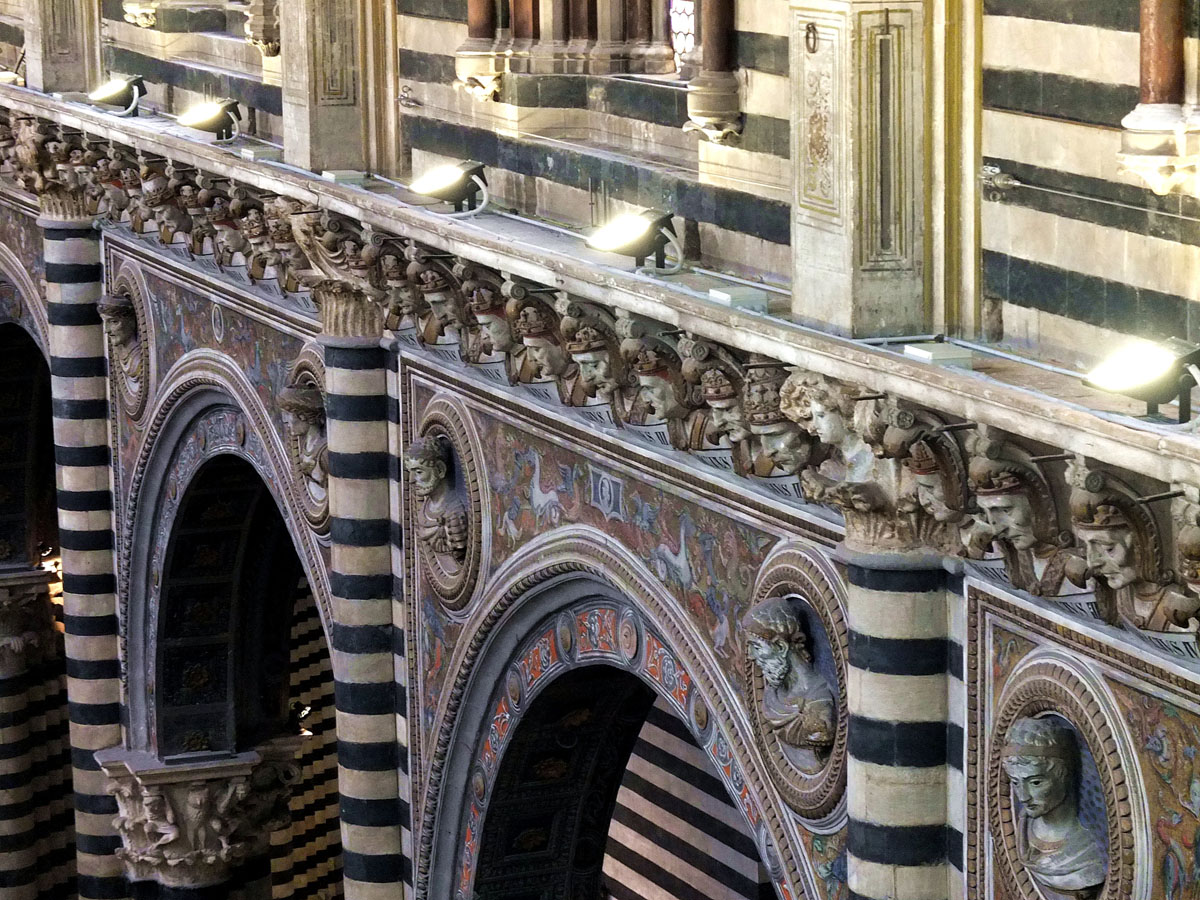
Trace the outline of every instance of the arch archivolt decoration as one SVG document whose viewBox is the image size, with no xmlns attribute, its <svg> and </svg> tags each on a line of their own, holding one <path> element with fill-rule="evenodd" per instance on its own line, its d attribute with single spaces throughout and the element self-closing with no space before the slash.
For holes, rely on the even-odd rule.
<svg viewBox="0 0 1200 900">
<path fill-rule="evenodd" d="M 1149 841 L 1149 817 L 1139 763 L 1118 706 L 1101 679 L 1079 659 L 1057 649 L 1046 649 L 1029 654 L 1012 673 L 994 707 L 986 758 L 987 808 L 998 883 L 1016 900 L 1046 900 L 1059 895 L 1052 890 L 1056 879 L 1068 879 L 1088 868 L 1103 873 L 1102 883 L 1073 895 L 1100 900 L 1148 900 L 1152 887 Z M 1048 720 L 1073 737 L 1080 753 L 1074 783 L 1067 785 L 1068 802 L 1073 800 L 1079 809 L 1077 830 L 1104 828 L 1105 840 L 1097 840 L 1094 858 L 1072 846 L 1087 844 L 1082 838 L 1062 837 L 1066 849 L 1046 848 L 1029 836 L 1033 814 L 1025 811 L 1017 796 L 1004 762 L 1026 756 L 1054 756 L 1055 748 L 1040 747 L 1030 751 L 1026 735 L 1037 730 L 1036 722 Z M 1101 810 L 1087 808 L 1089 795 Z M 1090 759 L 1099 783 L 1092 783 Z M 1095 877 L 1079 876 L 1084 881 L 1095 881 Z"/>
<path fill-rule="evenodd" d="M 47 315 L 42 292 L 31 276 L 26 267 L 12 250 L 0 243 L 0 320 L 8 319 L 25 329 L 33 338 L 48 359 L 50 354 Z"/>
<path fill-rule="evenodd" d="M 448 669 L 458 674 L 441 702 L 434 737 L 426 759 L 429 775 L 422 807 L 417 891 L 470 897 L 480 825 L 506 741 L 533 697 L 559 673 L 584 665 L 606 664 L 635 674 L 668 701 L 702 746 L 743 816 L 781 898 L 818 896 L 814 871 L 789 826 L 789 814 L 756 754 L 750 726 L 740 711 L 741 703 L 715 658 L 673 598 L 636 557 L 594 527 L 568 525 L 532 541 L 496 572 L 481 591 L 495 600 L 474 612 Z M 454 884 L 430 884 L 444 872 L 453 872 Z M 558 597 L 557 587 L 579 587 Z M 454 863 L 437 862 L 452 853 Z M 423 765 L 419 753 L 413 771 Z"/>
<path fill-rule="evenodd" d="M 106 332 L 111 379 L 114 387 L 114 395 L 119 396 L 124 409 L 136 423 L 144 416 L 148 396 L 153 385 L 156 366 L 153 345 L 154 328 L 147 304 L 148 289 L 138 266 L 123 258 L 107 276 L 107 294 L 98 304 Z M 110 255 L 110 262 L 116 262 L 116 258 Z"/>
<path fill-rule="evenodd" d="M 326 567 L 319 547 L 292 486 L 290 458 L 256 393 L 232 361 L 213 351 L 201 349 L 182 357 L 166 376 L 146 416 L 145 434 L 131 471 L 123 479 L 126 501 L 117 520 L 120 535 L 119 584 L 123 684 L 135 743 L 149 738 L 138 730 L 149 721 L 142 691 L 131 681 L 144 678 L 152 656 L 146 656 L 156 630 L 158 579 L 175 514 L 193 473 L 207 460 L 222 454 L 234 454 L 246 460 L 259 472 L 283 516 L 326 627 L 331 620 Z"/>
<path fill-rule="evenodd" d="M 848 647 L 845 588 L 834 567 L 815 550 L 799 542 L 787 542 L 776 547 L 763 563 L 757 578 L 748 619 L 783 617 L 797 634 L 792 638 L 793 656 L 780 660 L 788 669 L 783 680 L 796 688 L 776 688 L 768 682 L 763 667 L 746 654 L 744 673 L 748 687 L 747 703 L 754 728 L 754 740 L 776 787 L 791 807 L 816 831 L 828 831 L 844 822 L 848 732 L 846 682 Z M 749 620 L 744 629 L 751 638 L 762 626 Z"/>
</svg>

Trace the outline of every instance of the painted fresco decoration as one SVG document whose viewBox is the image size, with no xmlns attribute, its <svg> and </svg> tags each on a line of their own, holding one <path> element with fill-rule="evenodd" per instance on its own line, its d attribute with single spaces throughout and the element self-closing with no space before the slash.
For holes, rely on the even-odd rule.
<svg viewBox="0 0 1200 900">
<path fill-rule="evenodd" d="M 749 592 L 758 566 L 773 540 L 764 533 L 733 522 L 711 511 L 675 498 L 654 487 L 621 476 L 594 463 L 580 464 L 576 455 L 489 420 L 480 423 L 493 500 L 494 532 L 493 562 L 495 566 L 530 539 L 563 523 L 591 524 L 609 531 L 631 549 L 681 601 L 709 638 L 717 655 L 731 662 L 736 651 L 735 625 L 749 606 Z"/>
<path fill-rule="evenodd" d="M 1189 900 L 1200 893 L 1200 761 L 1200 717 L 1187 708 L 1142 692 L 1124 684 L 1113 682 L 1111 684 L 1131 733 L 1147 776 L 1147 797 L 1150 813 L 1154 881 L 1163 900 Z"/>
<path fill-rule="evenodd" d="M 475 749 L 466 813 L 459 840 L 455 900 L 472 898 L 484 827 L 484 820 L 504 755 L 524 713 L 544 688 L 564 673 L 582 666 L 604 664 L 632 672 L 652 687 L 689 728 L 717 772 L 735 807 L 740 811 L 759 849 L 780 898 L 798 900 L 800 895 L 789 882 L 767 830 L 767 820 L 734 756 L 729 739 L 695 692 L 695 682 L 670 645 L 633 607 L 615 606 L 591 600 L 562 611 L 535 628 L 513 656 L 488 705 L 489 724 Z"/>
</svg>

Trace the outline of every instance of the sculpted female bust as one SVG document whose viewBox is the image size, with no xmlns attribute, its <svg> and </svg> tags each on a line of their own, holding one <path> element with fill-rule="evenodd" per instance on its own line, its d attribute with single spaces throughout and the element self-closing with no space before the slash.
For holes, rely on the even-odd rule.
<svg viewBox="0 0 1200 900">
<path fill-rule="evenodd" d="M 1106 858 L 1094 835 L 1081 823 L 1078 811 L 1079 748 L 1072 730 L 1053 720 L 1045 718 L 1021 718 L 1009 730 L 1002 754 L 1003 766 L 1010 779 L 1013 798 L 1020 806 L 1017 816 L 1016 843 L 1018 859 L 1038 886 L 1056 895 L 1074 900 L 1093 900 L 1103 888 L 1106 876 Z"/>
</svg>

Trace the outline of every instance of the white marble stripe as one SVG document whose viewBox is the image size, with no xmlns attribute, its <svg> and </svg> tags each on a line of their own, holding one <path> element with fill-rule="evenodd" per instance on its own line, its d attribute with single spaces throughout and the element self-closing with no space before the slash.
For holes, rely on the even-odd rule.
<svg viewBox="0 0 1200 900">
<path fill-rule="evenodd" d="M 949 698 L 948 707 L 948 721 L 963 726 L 966 722 L 968 699 L 965 684 L 957 678 L 947 677 L 947 686 Z"/>
<path fill-rule="evenodd" d="M 740 0 L 735 4 L 734 17 L 735 28 L 740 31 L 763 33 L 782 36 L 786 36 L 789 31 L 790 10 L 788 6 L 771 0 Z"/>
<path fill-rule="evenodd" d="M 924 768 L 893 767 L 863 762 L 850 755 L 848 759 L 847 779 L 853 789 L 848 792 L 849 815 L 858 821 L 891 826 L 912 826 L 943 825 L 946 820 L 947 794 L 947 766 Z"/>
<path fill-rule="evenodd" d="M 74 237 L 63 240 L 47 240 L 43 242 L 44 252 L 44 262 L 52 264 L 99 264 L 101 259 L 99 233 L 97 231 L 94 238 L 78 238 Z"/>
<path fill-rule="evenodd" d="M 874 673 L 850 667 L 846 670 L 851 709 L 858 715 L 882 721 L 909 722 L 945 722 L 947 713 L 946 675 L 911 676 Z"/>
<path fill-rule="evenodd" d="M 327 394 L 355 396 L 367 396 L 386 395 L 386 368 L 364 369 L 347 369 L 331 366 L 326 369 L 326 383 L 325 387 Z"/>
<path fill-rule="evenodd" d="M 732 898 L 738 896 L 720 881 L 692 866 L 678 857 L 665 852 L 653 841 L 617 821 L 612 821 L 609 831 L 609 839 L 618 843 L 641 856 L 653 862 L 657 867 L 681 879 L 696 889 L 704 896 L 712 898 L 728 897 Z"/>
<path fill-rule="evenodd" d="M 1140 78 L 1140 39 L 1138 33 L 1042 20 L 990 15 L 983 17 L 983 64 L 984 68 L 1028 70 L 1106 84 L 1137 86 Z"/>
<path fill-rule="evenodd" d="M 1180 243 L 1058 216 L 1023 207 L 986 201 L 983 205 L 982 243 L 985 249 L 1056 267 L 1195 300 L 1200 298 L 1200 247 Z"/>
<path fill-rule="evenodd" d="M 452 56 L 458 48 L 467 39 L 467 27 L 465 22 L 454 22 L 400 14 L 397 18 L 398 31 L 397 40 L 402 55 L 405 48 L 411 48 L 422 52 Z"/>
<path fill-rule="evenodd" d="M 330 476 L 329 480 L 330 486 L 330 510 L 332 515 L 355 519 L 389 519 L 389 504 L 386 478 L 356 479 L 348 479 Z M 390 571 L 390 564 L 383 567 L 382 571 Z M 339 545 L 339 552 L 344 548 Z"/>
<path fill-rule="evenodd" d="M 868 897 L 884 900 L 946 900 L 950 867 L 946 864 L 927 866 L 899 866 L 880 864 L 859 859 L 848 853 L 851 890 Z"/>
<path fill-rule="evenodd" d="M 336 714 L 337 732 L 340 739 L 347 741 L 359 743 L 391 742 L 395 740 L 395 723 L 393 714 L 377 714 L 373 715 L 348 713 L 339 710 Z"/>
<path fill-rule="evenodd" d="M 894 639 L 933 639 L 945 637 L 947 630 L 945 593 L 941 591 L 923 592 L 884 592 L 855 587 L 863 598 L 862 602 L 851 603 L 849 627 L 853 630 L 867 636 Z"/>
<path fill-rule="evenodd" d="M 791 90 L 789 77 L 746 68 L 743 72 L 746 79 L 744 94 L 743 108 L 746 113 L 775 117 L 786 121 L 790 115 L 791 103 Z"/>
<path fill-rule="evenodd" d="M 749 857 L 713 837 L 698 827 L 660 807 L 629 788 L 623 786 L 618 793 L 617 806 L 631 810 L 677 838 L 700 850 L 708 856 L 739 872 L 749 879 L 757 879 L 759 862 L 757 856 Z M 707 805 L 691 804 L 692 797 L 679 798 L 709 815 L 710 799 L 703 795 L 708 801 Z"/>
<path fill-rule="evenodd" d="M 685 780 L 677 777 L 642 758 L 635 755 L 630 758 L 628 770 L 660 788 L 678 796 L 686 796 L 695 791 L 694 787 Z M 715 805 L 707 812 L 730 827 L 740 830 L 745 827 L 745 820 L 733 806 Z"/>
<path fill-rule="evenodd" d="M 327 423 L 327 432 L 341 452 L 354 452 L 356 448 L 373 449 L 381 445 L 383 431 L 387 426 L 387 422 L 360 422 L 331 419 Z"/>
<path fill-rule="evenodd" d="M 947 813 L 947 824 L 961 832 L 966 832 L 966 813 L 967 791 L 965 773 L 948 765 L 946 779 Z"/>
<path fill-rule="evenodd" d="M 79 282 L 77 283 L 47 283 L 46 294 L 47 301 L 68 304 L 95 303 L 103 293 L 102 285 L 98 282 Z M 61 327 L 73 330 L 92 328 L 100 326 L 51 326 L 51 337 L 52 343 L 54 331 Z"/>
<path fill-rule="evenodd" d="M 706 753 L 690 741 L 681 740 L 673 734 L 660 728 L 648 721 L 639 733 L 639 738 L 702 771 L 711 772 L 711 763 Z"/>
</svg>

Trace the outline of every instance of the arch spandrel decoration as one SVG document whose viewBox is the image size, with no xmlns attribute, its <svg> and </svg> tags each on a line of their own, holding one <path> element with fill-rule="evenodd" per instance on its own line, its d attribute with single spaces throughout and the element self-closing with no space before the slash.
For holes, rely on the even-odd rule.
<svg viewBox="0 0 1200 900">
<path fill-rule="evenodd" d="M 154 328 L 146 301 L 147 289 L 140 271 L 129 260 L 122 260 L 108 278 L 107 295 L 100 303 L 100 313 L 104 320 L 113 397 L 119 397 L 123 408 L 134 423 L 142 421 L 155 380 L 156 360 L 153 344 Z M 115 262 L 117 257 L 110 255 L 110 262 Z"/>
<path fill-rule="evenodd" d="M 437 720 L 436 743 L 428 752 L 429 777 L 423 796 L 416 891 L 456 897 L 473 883 L 475 860 L 488 798 L 508 738 L 536 693 L 564 672 L 584 666 L 607 665 L 636 675 L 668 701 L 709 757 L 754 837 L 780 897 L 792 900 L 819 895 L 811 865 L 784 824 L 789 816 L 757 761 L 749 728 L 734 690 L 678 605 L 640 562 L 594 528 L 569 525 L 532 542 L 500 569 L 482 591 L 495 599 L 466 629 L 472 636 L 449 664 L 457 676 Z M 453 883 L 440 884 L 441 873 L 453 871 Z"/>
<path fill-rule="evenodd" d="M 752 611 L 765 601 L 784 600 L 799 617 L 815 672 L 826 683 L 835 703 L 836 716 L 829 744 L 808 759 L 785 740 L 779 721 L 773 722 L 764 705 L 769 688 L 762 669 L 747 655 L 743 666 L 748 690 L 747 703 L 754 724 L 755 740 L 777 788 L 791 807 L 801 816 L 822 831 L 844 819 L 848 733 L 846 683 L 848 652 L 845 587 L 832 566 L 815 551 L 798 543 L 786 543 L 772 551 L 758 574 L 752 599 Z"/>
<path fill-rule="evenodd" d="M 8 247 L 0 242 L 0 321 L 11 321 L 24 329 L 36 341 L 44 356 L 49 357 L 48 323 L 42 295 L 27 268 Z"/>
<path fill-rule="evenodd" d="M 217 455 L 231 454 L 248 461 L 261 476 L 285 522 L 306 578 L 313 591 L 326 632 L 331 621 L 326 566 L 315 537 L 291 491 L 290 462 L 280 438 L 256 400 L 256 394 L 226 357 L 201 349 L 183 358 L 164 378 L 159 394 L 146 416 L 146 431 L 131 472 L 121 473 L 125 502 L 119 505 L 119 609 L 123 692 L 128 706 L 131 743 L 136 747 L 149 747 L 152 713 L 148 708 L 144 681 L 152 664 L 157 626 L 159 580 L 174 517 L 192 476 L 203 463 Z"/>
<path fill-rule="evenodd" d="M 1077 894 L 1090 900 L 1144 900 L 1149 880 L 1138 875 L 1150 862 L 1140 837 L 1147 831 L 1146 817 L 1137 798 L 1146 795 L 1140 783 L 1140 769 L 1122 726 L 1118 708 L 1104 686 L 1079 663 L 1053 651 L 1039 651 L 1026 656 L 1008 679 L 997 701 L 988 741 L 987 760 L 988 820 L 996 859 L 995 868 L 998 884 L 1016 900 L 1056 900 L 1057 894 L 1039 882 L 1021 856 L 1029 853 L 1022 838 L 1022 812 L 1004 765 L 1005 756 L 1016 752 L 1012 742 L 1020 739 L 1021 720 L 1046 720 L 1061 723 L 1079 746 L 1081 774 L 1067 790 L 1075 792 L 1080 808 L 1080 824 L 1098 832 L 1101 826 L 1090 819 L 1102 817 L 1105 839 L 1098 845 L 1106 876 L 1101 887 Z M 1085 793 L 1098 793 L 1102 810 L 1084 810 Z M 1097 779 L 1098 784 L 1086 784 L 1088 777 Z"/>
</svg>

